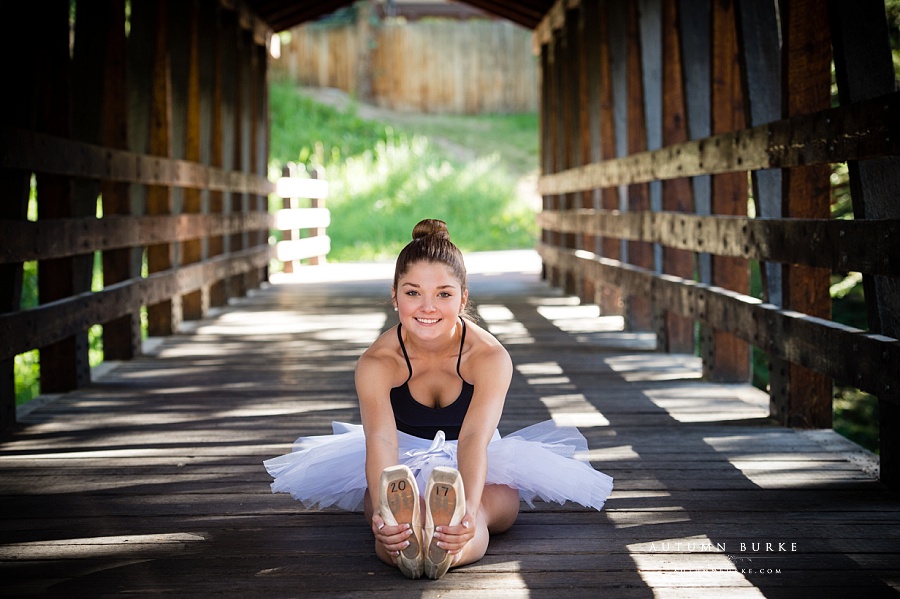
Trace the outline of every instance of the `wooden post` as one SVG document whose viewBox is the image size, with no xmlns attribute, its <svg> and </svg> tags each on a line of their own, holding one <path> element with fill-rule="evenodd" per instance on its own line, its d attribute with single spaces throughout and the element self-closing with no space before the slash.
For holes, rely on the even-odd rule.
<svg viewBox="0 0 900 599">
<path fill-rule="evenodd" d="M 244 68 L 245 48 L 245 37 L 237 19 L 235 17 L 231 33 L 234 41 L 234 61 L 233 67 L 234 87 L 229 90 L 233 98 L 233 161 L 232 170 L 243 171 L 247 169 L 247 160 L 244 152 L 246 141 L 246 90 L 248 78 Z M 232 276 L 228 281 L 229 297 L 243 297 L 246 292 L 246 280 L 243 274 Z M 248 200 L 246 192 L 231 192 L 231 214 L 239 214 L 245 212 Z M 245 233 L 237 233 L 230 236 L 229 252 L 234 253 L 245 248 Z"/>
<path fill-rule="evenodd" d="M 43 76 L 34 52 L 23 52 L 31 44 L 34 27 L 45 24 L 42 4 L 24 2 L 19 8 L 19 19 L 0 19 L 0 69 L 8 86 L 16 92 L 6 95 L 4 108 L 0 113 L 0 122 L 6 125 L 33 129 L 35 124 L 36 92 L 37 80 Z M 0 167 L 0 196 L 6 199 L 0 203 L 0 219 L 26 220 L 30 189 L 31 172 Z M 0 433 L 10 432 L 16 426 L 16 401 L 14 357 L 0 362 Z M 23 263 L 0 264 L 0 314 L 18 311 L 21 307 L 23 274 Z"/>
<path fill-rule="evenodd" d="M 597 41 L 599 48 L 599 70 L 598 74 L 600 89 L 599 120 L 600 156 L 603 161 L 617 158 L 617 145 L 615 112 L 614 107 L 610 29 L 612 25 L 609 15 L 608 3 L 604 2 L 600 6 L 597 27 Z M 623 315 L 623 303 L 621 291 L 613 286 L 600 284 L 598 304 L 602 315 Z M 600 191 L 600 207 L 605 210 L 619 210 L 619 191 L 613 187 L 606 187 Z M 600 251 L 602 256 L 617 260 L 621 260 L 621 243 L 617 238 L 606 237 L 601 240 Z"/>
<path fill-rule="evenodd" d="M 824 0 L 794 0 L 782 6 L 782 64 L 783 116 L 787 118 L 830 108 L 831 58 L 827 8 Z M 806 428 L 832 428 L 832 383 L 830 378 L 795 364 L 788 364 L 788 405 L 784 413 L 787 425 Z M 830 219 L 830 167 L 826 164 L 783 169 L 783 217 Z M 825 319 L 831 318 L 831 304 L 829 292 L 830 270 L 799 265 L 784 265 L 783 270 L 783 301 L 786 308 Z"/>
<path fill-rule="evenodd" d="M 712 3 L 711 86 L 711 127 L 713 135 L 745 128 L 746 124 L 742 86 L 741 63 L 736 31 L 735 4 L 733 0 L 723 0 Z M 748 344 L 733 335 L 717 330 L 705 330 L 704 373 L 710 379 L 720 381 L 748 382 L 750 373 L 750 353 Z M 713 175 L 712 180 L 711 206 L 713 214 L 743 216 L 747 215 L 748 183 L 747 173 L 742 172 Z M 749 292 L 749 268 L 747 259 L 721 256 L 712 256 L 712 284 L 745 294 Z"/>
<path fill-rule="evenodd" d="M 711 32 L 710 23 L 711 17 L 710 0 L 680 0 L 679 26 L 685 93 L 688 136 L 691 140 L 700 139 L 710 136 L 711 132 L 710 111 L 710 46 Z M 711 208 L 710 186 L 711 178 L 709 174 L 692 177 L 691 182 L 694 204 L 694 211 L 699 215 L 709 215 Z M 711 256 L 707 253 L 699 253 L 696 257 L 698 278 L 702 283 L 711 284 Z M 701 355 L 705 362 L 708 358 L 705 349 L 701 346 Z M 706 328 L 701 326 L 701 332 Z"/>
<path fill-rule="evenodd" d="M 108 17 L 108 33 L 106 38 L 105 65 L 103 72 L 103 144 L 109 148 L 128 149 L 128 113 L 126 67 L 127 43 L 125 28 L 125 0 L 108 0 L 103 7 L 103 11 Z M 105 360 L 127 360 L 139 355 L 141 350 L 140 312 L 134 312 L 103 324 L 103 347 Z M 134 268 L 133 249 L 125 248 L 102 252 L 104 286 L 124 281 L 140 275 Z M 104 217 L 112 215 L 131 215 L 130 186 L 126 183 L 103 181 L 100 185 Z"/>
<path fill-rule="evenodd" d="M 579 150 L 577 154 L 577 162 L 579 166 L 591 163 L 594 157 L 592 151 L 596 144 L 597 87 L 596 68 L 596 45 L 592 43 L 593 29 L 588 29 L 588 23 L 597 21 L 589 18 L 595 15 L 596 3 L 581 3 L 577 10 L 577 19 L 571 26 L 576 29 L 577 37 L 578 88 L 580 93 L 577 99 L 578 116 L 577 139 Z M 582 302 L 592 303 L 596 296 L 596 280 L 581 273 L 578 279 L 577 289 Z M 596 207 L 594 202 L 595 190 L 583 190 L 579 195 L 578 208 L 591 209 Z M 576 247 L 592 252 L 596 251 L 595 238 L 589 235 L 582 235 L 577 238 Z"/>
<path fill-rule="evenodd" d="M 224 165 L 224 82 L 224 73 L 228 67 L 223 49 L 223 41 L 225 27 L 223 23 L 223 7 L 217 2 L 213 8 L 215 14 L 206 16 L 200 21 L 213 29 L 210 36 L 212 45 L 212 96 L 210 126 L 210 166 L 221 169 Z M 213 283 L 210 287 L 210 306 L 224 306 L 228 299 L 226 283 L 220 280 Z M 220 215 L 225 212 L 224 192 L 217 190 L 209 190 L 209 214 Z M 226 238 L 221 235 L 211 236 L 208 242 L 208 257 L 221 256 L 225 251 Z M 210 3 L 203 3 L 202 8 L 210 7 Z"/>
<path fill-rule="evenodd" d="M 267 177 L 269 150 L 269 129 L 267 83 L 267 49 L 265 44 L 253 44 L 253 51 L 252 70 L 254 83 L 252 90 L 254 100 L 253 121 L 254 138 L 253 143 L 253 172 L 260 177 Z M 269 266 L 267 261 L 265 266 L 254 271 L 255 281 L 254 287 L 258 288 L 263 281 L 269 281 Z M 255 194 L 255 211 L 262 214 L 267 214 L 269 210 L 267 195 Z M 255 245 L 268 247 L 269 229 L 265 227 L 255 231 Z"/>
<path fill-rule="evenodd" d="M 627 70 L 625 82 L 628 97 L 626 110 L 627 128 L 627 154 L 633 154 L 647 150 L 647 130 L 644 94 L 643 68 L 638 4 L 630 2 L 627 9 Z M 626 327 L 631 330 L 649 331 L 653 329 L 650 298 L 632 295 L 627 298 L 626 309 Z M 652 270 L 654 269 L 653 247 L 648 242 L 629 241 L 627 245 L 628 263 Z M 651 209 L 649 183 L 640 183 L 627 186 L 628 211 L 647 211 Z"/>
<path fill-rule="evenodd" d="M 602 28 L 600 19 L 599 2 L 581 3 L 579 24 L 582 53 L 582 117 L 581 121 L 582 135 L 582 165 L 598 162 L 602 159 L 601 148 L 601 50 L 598 35 Z M 585 301 L 599 304 L 601 296 L 601 282 L 589 277 L 585 283 Z M 596 210 L 601 207 L 601 190 L 597 188 L 583 192 L 582 207 Z M 585 235 L 582 242 L 582 248 L 598 254 L 602 251 L 600 236 Z"/>
<path fill-rule="evenodd" d="M 551 44 L 541 44 L 540 51 L 541 92 L 540 97 L 540 120 L 539 125 L 541 174 L 549 174 L 553 173 L 551 155 L 552 133 L 551 135 L 553 114 L 551 102 L 552 60 Z M 548 245 L 552 243 L 552 235 L 549 230 L 541 229 L 540 234 L 540 241 Z M 551 196 L 543 195 L 541 199 L 543 210 L 551 210 L 552 206 Z M 547 280 L 551 279 L 550 267 L 542 265 L 542 277 Z"/>
<path fill-rule="evenodd" d="M 299 231 L 296 229 L 286 229 L 282 231 L 282 240 L 289 241 L 299 237 Z M 298 262 L 292 260 L 288 260 L 283 263 L 283 271 L 286 273 L 294 273 Z M 285 203 L 283 208 L 288 209 L 293 209 L 298 208 L 297 199 L 293 197 L 284 197 L 283 200 Z M 282 167 L 282 177 L 290 177 L 294 176 L 294 164 L 289 164 Z"/>
<path fill-rule="evenodd" d="M 561 91 L 562 87 L 563 56 L 560 30 L 554 30 L 549 43 L 550 49 L 550 76 L 548 81 L 550 101 L 549 107 L 550 139 L 549 152 L 550 168 L 549 172 L 554 173 L 564 169 L 562 142 L 564 131 L 561 115 L 564 108 Z M 548 274 L 550 286 L 561 287 L 563 282 L 563 274 L 558 266 L 552 266 Z M 564 196 L 556 194 L 548 198 L 550 209 L 561 210 L 564 206 Z M 562 246 L 564 243 L 562 234 L 555 232 L 549 232 L 549 243 L 555 246 Z"/>
<path fill-rule="evenodd" d="M 186 8 L 189 36 L 186 61 L 187 65 L 186 114 L 184 149 L 185 160 L 201 163 L 201 151 L 202 129 L 201 121 L 200 50 L 200 11 L 199 0 L 192 0 Z M 209 308 L 209 287 L 205 286 L 182 297 L 183 319 L 196 320 L 204 317 Z M 200 262 L 203 258 L 203 244 L 200 238 L 183 241 L 181 245 L 181 263 L 185 265 Z M 183 192 L 182 213 L 191 214 L 202 213 L 201 189 L 187 187 Z"/>
<path fill-rule="evenodd" d="M 37 130 L 61 137 L 69 137 L 71 133 L 71 82 L 69 50 L 69 3 L 58 0 L 45 6 L 43 21 L 47 36 L 45 42 L 31 49 L 39 55 L 40 89 L 37 95 L 38 111 Z M 41 393 L 64 392 L 86 384 L 90 377 L 88 358 L 87 335 L 86 331 L 41 349 Z M 68 218 L 75 215 L 73 183 L 71 177 L 38 173 L 36 177 L 39 219 Z M 42 304 L 74 295 L 76 288 L 74 261 L 71 257 L 40 261 L 38 268 L 39 299 Z"/>
<path fill-rule="evenodd" d="M 310 198 L 310 208 L 325 208 L 326 198 Z M 311 237 L 326 236 L 326 228 L 322 227 L 311 228 L 309 234 Z M 310 265 L 318 265 L 325 264 L 327 259 L 326 255 L 310 257 Z M 310 174 L 311 178 L 315 179 L 319 179 L 319 172 L 315 168 Z"/>
<path fill-rule="evenodd" d="M 662 145 L 672 145 L 688 141 L 685 92 L 682 70 L 681 45 L 678 24 L 678 4 L 674 2 L 663 2 L 662 10 Z M 664 351 L 694 354 L 695 349 L 694 322 L 687 318 L 667 311 L 665 315 L 665 345 L 661 347 Z M 677 212 L 691 212 L 693 208 L 693 196 L 689 178 L 667 180 L 662 183 L 662 210 Z M 663 246 L 663 272 L 692 280 L 694 276 L 694 258 L 692 252 Z"/>
<path fill-rule="evenodd" d="M 781 69 L 780 36 L 775 2 L 741 2 L 739 15 L 745 85 L 751 127 L 779 120 L 782 116 Z M 782 218 L 782 177 L 779 168 L 751 171 L 751 184 L 757 218 Z M 788 395 L 788 362 L 768 352 L 768 388 L 770 399 L 770 413 L 778 422 L 787 423 Z M 779 306 L 783 305 L 781 264 L 775 262 L 759 263 L 763 301 Z"/>
<path fill-rule="evenodd" d="M 894 90 L 895 82 L 883 2 L 874 0 L 861 0 L 853 3 L 830 1 L 829 7 L 835 66 L 840 102 L 847 104 L 879 96 Z M 897 191 L 900 187 L 900 157 L 892 157 L 848 162 L 855 219 L 900 219 L 900 205 L 897 201 Z M 900 422 L 900 384 L 895 384 L 879 395 L 880 461 L 880 479 L 891 488 L 900 488 L 900 438 L 897 433 Z M 870 331 L 900 339 L 900 282 L 896 277 L 864 276 L 865 294 Z M 896 366 L 884 364 L 888 368 Z"/>
<path fill-rule="evenodd" d="M 156 30 L 152 71 L 153 84 L 151 99 L 149 154 L 167 157 L 172 157 L 171 127 L 172 123 L 171 73 L 168 43 L 168 0 L 158 0 L 156 15 Z M 151 336 L 162 336 L 169 335 L 176 331 L 181 321 L 180 295 L 148 307 L 148 331 Z M 147 215 L 168 215 L 173 213 L 172 190 L 169 186 L 149 185 L 147 191 Z M 169 243 L 151 245 L 147 249 L 148 272 L 153 273 L 168 270 L 175 265 L 174 246 Z"/>
<path fill-rule="evenodd" d="M 580 108 L 579 104 L 581 93 L 580 88 L 578 30 L 578 15 L 577 8 L 566 11 L 562 37 L 564 57 L 561 66 L 563 70 L 562 91 L 563 101 L 562 112 L 563 116 L 562 141 L 564 151 L 562 168 L 567 169 L 579 166 L 580 149 L 578 131 L 580 120 Z M 579 296 L 581 292 L 581 276 L 579 272 L 572 270 L 566 272 L 563 282 L 563 291 L 570 295 Z M 579 193 L 567 193 L 564 197 L 564 210 L 571 210 L 580 205 Z M 576 234 L 566 232 L 563 236 L 563 246 L 570 249 L 578 248 Z"/>
</svg>

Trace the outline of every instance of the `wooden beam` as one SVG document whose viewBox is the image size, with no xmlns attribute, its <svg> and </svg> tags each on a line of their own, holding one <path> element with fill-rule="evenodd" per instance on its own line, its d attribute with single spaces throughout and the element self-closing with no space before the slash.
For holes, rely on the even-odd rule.
<svg viewBox="0 0 900 599">
<path fill-rule="evenodd" d="M 36 221 L 0 220 L 0 232 L 4 234 L 5 243 L 0 249 L 0 265 L 39 259 L 55 259 L 95 251 L 105 251 L 147 245 L 182 242 L 226 234 L 238 234 L 270 227 L 274 217 L 262 212 L 250 213 L 161 215 L 141 217 L 137 216 L 108 216 L 101 219 L 90 217 Z"/>
<path fill-rule="evenodd" d="M 40 345 L 49 344 L 86 330 L 90 325 L 116 318 L 137 310 L 144 305 L 158 305 L 166 300 L 198 289 L 214 281 L 237 276 L 265 265 L 275 254 L 271 246 L 259 246 L 224 256 L 220 256 L 208 261 L 154 273 L 145 278 L 138 278 L 111 285 L 98 292 L 88 292 L 65 298 L 28 310 L 0 315 L 0 360 L 4 360 Z"/>
<path fill-rule="evenodd" d="M 598 187 L 607 187 L 683 177 L 764 169 L 881 158 L 900 154 L 900 92 L 894 92 L 845 106 L 706 138 L 568 170 L 549 175 L 542 175 L 538 183 L 538 191 L 542 194 L 565 193 Z"/>
<path fill-rule="evenodd" d="M 599 235 L 657 243 L 670 248 L 786 264 L 803 264 L 836 272 L 852 271 L 898 277 L 900 273 L 900 219 L 888 219 L 875 221 L 831 219 L 759 219 L 730 216 L 703 216 L 674 212 L 644 212 L 622 213 L 616 211 L 583 209 L 572 211 L 544 211 L 537 215 L 538 225 L 546 230 L 589 235 Z M 870 243 L 875 238 L 880 243 Z"/>
<path fill-rule="evenodd" d="M 535 54 L 540 54 L 542 46 L 550 44 L 554 36 L 555 31 L 562 28 L 565 24 L 566 18 L 566 10 L 577 7 L 580 3 L 580 0 L 557 0 L 555 3 L 535 28 L 533 36 L 533 46 Z"/>
<path fill-rule="evenodd" d="M 190 161 L 116 150 L 112 148 L 65 139 L 58 136 L 11 127 L 0 127 L 0 167 L 59 175 L 99 179 L 104 181 L 203 189 L 224 192 L 240 192 L 268 194 L 274 191 L 274 185 L 266 177 L 203 165 Z"/>
<path fill-rule="evenodd" d="M 601 257 L 586 251 L 551 247 L 540 244 L 538 250 L 543 260 L 559 267 L 588 271 L 585 275 L 608 281 L 633 294 L 643 294 L 679 313 L 736 336 L 744 341 L 767 349 L 777 356 L 876 394 L 884 393 L 896 386 L 895 365 L 900 363 L 900 340 L 880 335 L 777 307 L 741 293 L 669 275 L 660 274 L 632 265 Z M 892 405 L 898 405 L 900 399 L 894 399 Z"/>
</svg>

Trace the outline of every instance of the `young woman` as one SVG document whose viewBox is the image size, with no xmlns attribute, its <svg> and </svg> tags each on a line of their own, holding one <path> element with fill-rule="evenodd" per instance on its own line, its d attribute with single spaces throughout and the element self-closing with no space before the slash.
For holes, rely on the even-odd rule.
<svg viewBox="0 0 900 599">
<path fill-rule="evenodd" d="M 355 378 L 363 426 L 335 423 L 333 436 L 299 438 L 292 453 L 264 462 L 274 479 L 273 492 L 289 492 L 308 507 L 336 505 L 345 509 L 363 509 L 374 533 L 376 555 L 411 578 L 440 578 L 449 568 L 477 561 L 485 555 L 490 536 L 513 526 L 522 499 L 530 504 L 535 498 L 562 503 L 571 500 L 600 510 L 612 489 L 612 479 L 573 457 L 576 452 L 588 449 L 585 439 L 574 427 L 558 427 L 549 420 L 500 438 L 497 429 L 513 372 L 509 354 L 493 336 L 470 319 L 466 312 L 468 293 L 464 261 L 442 221 L 427 219 L 415 225 L 412 241 L 400 252 L 396 265 L 391 297 L 400 323 L 385 333 L 359 358 Z"/>
</svg>

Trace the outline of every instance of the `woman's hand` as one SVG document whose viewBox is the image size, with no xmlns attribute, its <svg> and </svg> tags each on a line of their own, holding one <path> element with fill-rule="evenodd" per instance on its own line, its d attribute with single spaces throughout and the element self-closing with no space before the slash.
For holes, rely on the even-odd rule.
<svg viewBox="0 0 900 599">
<path fill-rule="evenodd" d="M 393 526 L 386 525 L 380 514 L 376 513 L 372 517 L 372 527 L 373 533 L 377 541 L 382 544 L 391 556 L 398 556 L 401 550 L 405 548 L 410 544 L 408 538 L 413 532 L 408 523 L 400 524 Z"/>
<path fill-rule="evenodd" d="M 452 526 L 440 526 L 435 529 L 434 538 L 437 539 L 438 546 L 448 551 L 448 553 L 455 555 L 459 553 L 468 542 L 474 538 L 476 529 L 476 515 L 468 511 L 460 523 L 460 524 Z"/>
</svg>

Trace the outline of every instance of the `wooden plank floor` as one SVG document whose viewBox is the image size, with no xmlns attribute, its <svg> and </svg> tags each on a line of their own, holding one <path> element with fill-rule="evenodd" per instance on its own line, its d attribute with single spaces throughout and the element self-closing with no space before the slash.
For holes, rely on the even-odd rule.
<svg viewBox="0 0 900 599">
<path fill-rule="evenodd" d="M 390 269 L 377 265 L 364 269 L 369 279 L 341 280 L 344 270 L 336 265 L 306 272 L 295 283 L 271 285 L 158 345 L 150 355 L 119 365 L 87 388 L 56 398 L 23 417 L 23 427 L 0 445 L 0 587 L 2 594 L 100 597 L 120 594 L 297 597 L 755 597 L 894 597 L 900 584 L 900 501 L 874 479 L 869 457 L 830 432 L 798 432 L 767 423 L 764 396 L 747 387 L 701 382 L 694 357 L 653 353 L 650 335 L 622 332 L 620 319 L 599 316 L 540 282 L 532 254 L 513 253 L 493 272 L 488 259 L 470 278 L 471 293 L 487 325 L 507 346 L 517 367 L 501 426 L 502 434 L 550 417 L 579 426 L 589 440 L 591 463 L 616 478 L 616 488 L 604 512 L 542 504 L 524 509 L 512 530 L 495 538 L 483 562 L 452 571 L 440 581 L 410 581 L 374 559 L 371 535 L 359 513 L 303 512 L 289 496 L 271 494 L 261 460 L 286 452 L 295 436 L 329 433 L 331 420 L 358 421 L 352 375 L 356 357 L 395 318 L 388 301 Z"/>
</svg>

